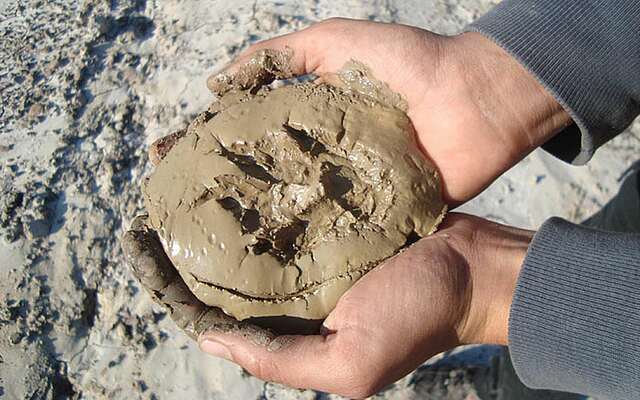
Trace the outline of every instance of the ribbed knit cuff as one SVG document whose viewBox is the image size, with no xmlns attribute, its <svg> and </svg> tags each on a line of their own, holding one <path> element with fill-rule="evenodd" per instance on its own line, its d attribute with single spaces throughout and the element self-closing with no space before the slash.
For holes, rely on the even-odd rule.
<svg viewBox="0 0 640 400">
<path fill-rule="evenodd" d="M 583 164 L 589 160 L 598 147 L 626 128 L 640 111 L 640 2 L 636 0 L 505 0 L 465 29 L 480 33 L 497 43 L 517 59 L 524 67 L 530 71 L 567 111 L 576 123 L 550 141 L 543 147 L 561 159 L 576 164 Z"/>
<path fill-rule="evenodd" d="M 640 290 L 640 235 L 604 232 L 575 225 L 558 218 L 552 218 L 544 223 L 531 243 L 520 274 L 510 313 L 509 346 L 516 371 L 524 383 L 531 387 L 566 391 L 617 399 L 640 399 Z"/>
</svg>

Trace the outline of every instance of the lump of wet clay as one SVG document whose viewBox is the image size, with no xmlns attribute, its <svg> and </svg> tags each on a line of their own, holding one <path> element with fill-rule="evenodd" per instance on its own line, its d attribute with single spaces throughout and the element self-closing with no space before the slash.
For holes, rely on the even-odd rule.
<svg viewBox="0 0 640 400">
<path fill-rule="evenodd" d="M 190 291 L 204 304 L 219 307 L 238 321 L 253 317 L 286 316 L 321 320 L 333 309 L 342 294 L 367 272 L 414 241 L 433 232 L 446 212 L 437 171 L 419 150 L 410 120 L 401 109 L 357 91 L 325 84 L 301 83 L 277 88 L 228 93 L 193 122 L 163 157 L 143 186 L 150 226 L 157 232 L 167 254 Z"/>
</svg>

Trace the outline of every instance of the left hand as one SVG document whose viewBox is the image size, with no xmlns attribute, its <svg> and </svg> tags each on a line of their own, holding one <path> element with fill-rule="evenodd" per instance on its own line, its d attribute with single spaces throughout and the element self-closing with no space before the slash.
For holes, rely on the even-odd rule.
<svg viewBox="0 0 640 400">
<path fill-rule="evenodd" d="M 452 206 L 465 202 L 476 195 L 535 148 L 545 142 L 571 123 L 571 118 L 545 88 L 509 54 L 490 40 L 477 33 L 470 32 L 451 37 L 441 36 L 423 29 L 404 25 L 334 18 L 313 25 L 303 30 L 256 43 L 251 46 L 220 74 L 210 78 L 208 84 L 214 92 L 225 90 L 229 76 L 241 81 L 243 67 L 254 72 L 262 70 L 251 60 L 259 51 L 268 49 L 292 51 L 287 77 L 313 73 L 328 81 L 352 59 L 364 63 L 376 78 L 388 84 L 390 89 L 402 95 L 407 102 L 407 113 L 416 129 L 417 139 L 425 154 L 437 166 L 442 178 L 444 200 Z"/>
<path fill-rule="evenodd" d="M 419 241 L 400 254 L 386 261 L 359 280 L 339 301 L 336 307 L 323 323 L 323 334 L 312 336 L 280 336 L 259 344 L 233 332 L 208 331 L 200 336 L 200 346 L 204 351 L 230 360 L 240 365 L 259 378 L 301 388 L 309 388 L 356 398 L 366 397 L 407 374 L 433 355 L 464 343 L 506 343 L 509 310 L 520 267 L 533 232 L 508 227 L 467 215 L 451 213 L 438 232 Z"/>
</svg>

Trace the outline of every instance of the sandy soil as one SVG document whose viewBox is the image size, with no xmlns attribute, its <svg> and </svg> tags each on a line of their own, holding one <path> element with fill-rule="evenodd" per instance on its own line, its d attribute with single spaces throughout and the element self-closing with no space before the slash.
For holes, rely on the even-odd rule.
<svg viewBox="0 0 640 400">
<path fill-rule="evenodd" d="M 451 34 L 490 8 L 493 0 L 475 0 L 269 1 L 127 0 L 0 0 L 0 89 L 3 97 L 0 109 L 0 341 L 0 397 L 10 399 L 105 398 L 188 399 L 325 399 L 333 396 L 292 390 L 251 378 L 235 365 L 203 355 L 142 292 L 123 262 L 117 238 L 142 206 L 138 182 L 149 169 L 145 151 L 150 142 L 185 124 L 211 100 L 205 85 L 206 77 L 253 41 L 294 30 L 334 15 L 407 23 Z M 565 165 L 542 152 L 535 152 L 463 209 L 498 221 L 534 228 L 550 215 L 559 215 L 578 222 L 595 211 L 614 195 L 622 172 L 634 161 L 640 149 L 640 122 L 601 150 L 587 167 L 578 168 Z M 494 347 L 464 348 L 428 362 L 415 373 L 382 392 L 378 397 L 393 399 L 432 398 L 473 399 L 516 398 L 517 385 L 505 384 L 514 381 L 502 350 Z"/>
</svg>

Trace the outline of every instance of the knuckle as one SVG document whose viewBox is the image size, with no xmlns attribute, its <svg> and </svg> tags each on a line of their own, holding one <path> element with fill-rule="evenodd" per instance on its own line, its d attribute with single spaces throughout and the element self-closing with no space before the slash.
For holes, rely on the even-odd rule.
<svg viewBox="0 0 640 400">
<path fill-rule="evenodd" d="M 253 375 L 257 377 L 262 378 L 268 371 L 268 367 L 265 362 L 265 361 L 260 358 L 256 357 L 248 357 L 240 362 L 241 366 Z"/>
<path fill-rule="evenodd" d="M 267 358 L 261 357 L 252 357 L 246 362 L 245 368 L 253 375 L 263 380 L 273 382 L 280 382 L 281 379 L 278 368 L 276 363 L 271 360 Z"/>
</svg>

